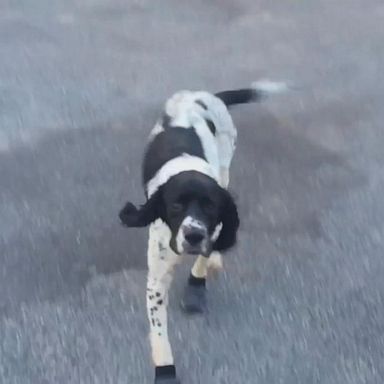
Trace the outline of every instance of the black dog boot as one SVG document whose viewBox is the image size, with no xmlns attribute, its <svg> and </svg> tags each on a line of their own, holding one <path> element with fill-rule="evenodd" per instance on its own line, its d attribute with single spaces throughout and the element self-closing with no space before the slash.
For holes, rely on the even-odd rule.
<svg viewBox="0 0 384 384">
<path fill-rule="evenodd" d="M 181 384 L 181 382 L 177 379 L 176 374 L 176 370 L 174 365 L 167 365 L 169 366 L 164 366 L 156 367 L 155 370 L 155 380 L 154 384 Z"/>
<path fill-rule="evenodd" d="M 205 284 L 206 280 L 205 278 L 196 278 L 191 274 L 189 278 L 188 283 L 184 291 L 184 296 L 181 302 L 181 306 L 185 312 L 190 314 L 201 313 L 205 312 L 206 308 L 206 288 Z"/>
</svg>

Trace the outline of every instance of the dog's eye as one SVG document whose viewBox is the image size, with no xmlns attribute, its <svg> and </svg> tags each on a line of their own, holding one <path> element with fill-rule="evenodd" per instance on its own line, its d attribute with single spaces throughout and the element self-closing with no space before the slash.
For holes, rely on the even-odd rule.
<svg viewBox="0 0 384 384">
<path fill-rule="evenodd" d="M 179 203 L 173 203 L 170 208 L 171 212 L 174 214 L 181 213 L 183 210 L 184 209 L 183 204 Z"/>
<path fill-rule="evenodd" d="M 206 213 L 211 214 L 216 212 L 216 208 L 215 204 L 210 201 L 205 201 L 203 205 L 203 208 Z"/>
</svg>

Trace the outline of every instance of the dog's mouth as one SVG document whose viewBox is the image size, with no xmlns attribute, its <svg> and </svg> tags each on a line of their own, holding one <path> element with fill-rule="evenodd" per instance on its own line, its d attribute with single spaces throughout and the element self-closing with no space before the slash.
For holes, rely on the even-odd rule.
<svg viewBox="0 0 384 384">
<path fill-rule="evenodd" d="M 193 246 L 187 243 L 183 244 L 183 253 L 185 254 L 194 255 L 198 255 L 202 253 L 203 252 L 202 247 L 198 246 Z"/>
<path fill-rule="evenodd" d="M 208 257 L 211 252 L 212 248 L 212 242 L 205 227 L 201 226 L 185 226 L 180 228 L 176 236 L 172 237 L 170 242 L 170 246 L 173 251 L 180 255 L 193 255 L 195 256 L 200 255 Z"/>
<path fill-rule="evenodd" d="M 188 256 L 188 255 L 192 256 L 196 256 L 201 255 L 208 258 L 211 252 L 212 248 L 209 241 L 205 242 L 203 243 L 205 244 L 196 245 L 192 245 L 187 242 L 183 242 L 181 249 L 177 247 L 176 242 L 171 240 L 170 245 L 170 247 L 176 254 Z"/>
<path fill-rule="evenodd" d="M 194 256 L 201 255 L 207 257 L 208 257 L 210 253 L 211 247 L 208 243 L 208 241 L 204 241 L 202 244 L 196 245 L 192 245 L 187 242 L 183 242 L 182 253 L 186 255 L 190 255 Z"/>
</svg>

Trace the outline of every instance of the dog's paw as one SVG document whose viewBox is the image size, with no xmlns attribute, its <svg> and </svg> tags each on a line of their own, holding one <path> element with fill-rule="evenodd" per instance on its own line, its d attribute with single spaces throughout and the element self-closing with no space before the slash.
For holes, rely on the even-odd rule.
<svg viewBox="0 0 384 384">
<path fill-rule="evenodd" d="M 164 366 L 156 367 L 155 374 L 155 379 L 154 384 L 181 384 L 181 382 L 177 379 L 176 374 L 176 370 L 174 365 L 167 365 L 169 366 Z"/>
<path fill-rule="evenodd" d="M 159 377 L 161 378 L 156 378 L 154 384 L 181 384 L 181 381 L 176 378 L 177 377 L 171 378 L 163 378 Z"/>
<path fill-rule="evenodd" d="M 206 300 L 206 290 L 205 286 L 196 286 L 188 284 L 185 288 L 183 297 L 181 303 L 181 307 L 186 313 L 191 314 L 204 313 L 207 307 Z"/>
<path fill-rule="evenodd" d="M 216 277 L 220 271 L 221 272 L 224 269 L 223 264 L 222 256 L 221 253 L 217 251 L 213 251 L 209 257 L 207 263 L 207 267 L 209 276 L 212 277 L 210 276 Z"/>
<path fill-rule="evenodd" d="M 131 202 L 127 202 L 124 207 L 123 207 L 119 213 L 119 217 L 122 224 L 122 225 L 126 226 L 130 226 L 135 223 L 138 211 L 137 207 L 132 203 Z"/>
</svg>

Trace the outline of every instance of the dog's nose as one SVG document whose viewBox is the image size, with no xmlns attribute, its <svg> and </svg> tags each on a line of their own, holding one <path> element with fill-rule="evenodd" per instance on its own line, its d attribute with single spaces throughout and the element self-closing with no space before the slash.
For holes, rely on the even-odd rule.
<svg viewBox="0 0 384 384">
<path fill-rule="evenodd" d="M 185 238 L 190 245 L 195 246 L 202 242 L 205 236 L 203 231 L 194 229 L 194 230 L 189 231 L 185 234 Z"/>
</svg>

